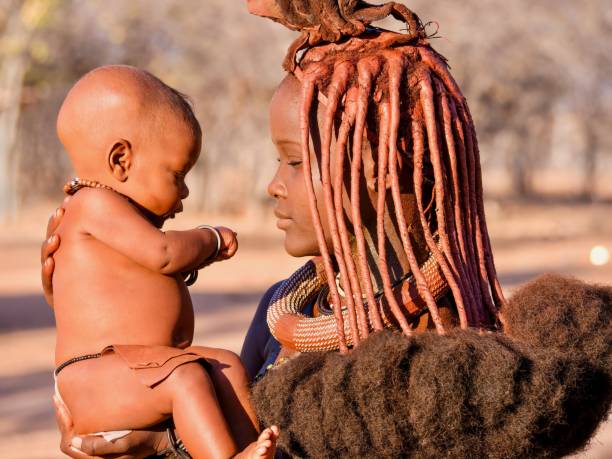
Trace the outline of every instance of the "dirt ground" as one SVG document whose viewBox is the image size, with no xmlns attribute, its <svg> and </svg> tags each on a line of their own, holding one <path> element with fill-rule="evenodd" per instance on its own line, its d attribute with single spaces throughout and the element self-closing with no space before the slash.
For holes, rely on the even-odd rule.
<svg viewBox="0 0 612 459">
<path fill-rule="evenodd" d="M 51 400 L 54 338 L 53 317 L 40 292 L 39 281 L 39 244 L 51 206 L 41 206 L 13 221 L 2 223 L 0 237 L 0 345 L 2 352 L 0 374 L 0 459 L 42 459 L 63 457 L 57 447 L 58 441 Z M 492 201 L 487 203 L 487 212 L 497 265 L 504 288 L 510 293 L 519 285 L 543 272 L 559 272 L 600 283 L 612 283 L 612 262 L 597 267 L 589 259 L 593 246 L 603 246 L 612 252 L 612 204 L 560 204 L 554 202 L 518 205 Z M 239 218 L 221 218 L 192 215 L 182 215 L 173 225 L 184 228 L 203 222 L 230 225 L 239 232 L 241 248 L 236 258 L 205 270 L 192 290 L 196 314 L 196 343 L 239 351 L 242 339 L 259 298 L 268 286 L 291 273 L 304 260 L 292 259 L 283 253 L 281 235 L 275 230 L 273 222 L 261 215 L 252 215 Z M 577 457 L 592 459 L 612 459 L 612 422 L 608 422 L 593 441 L 589 449 Z"/>
</svg>

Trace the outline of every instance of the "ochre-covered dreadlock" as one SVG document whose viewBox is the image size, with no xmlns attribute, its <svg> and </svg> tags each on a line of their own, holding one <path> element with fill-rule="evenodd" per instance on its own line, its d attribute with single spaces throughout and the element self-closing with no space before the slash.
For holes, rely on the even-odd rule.
<svg viewBox="0 0 612 459">
<path fill-rule="evenodd" d="M 363 305 L 376 305 L 364 239 L 359 187 L 363 164 L 362 151 L 364 137 L 378 147 L 373 155 L 377 172 L 376 221 L 378 263 L 385 299 L 395 321 L 406 334 L 412 332 L 409 323 L 393 292 L 386 255 L 384 221 L 389 188 L 401 242 L 420 297 L 425 302 L 438 332 L 445 333 L 436 302 L 418 262 L 413 241 L 413 234 L 421 233 L 451 290 L 462 329 L 474 326 L 490 327 L 497 319 L 497 311 L 505 301 L 495 270 L 485 219 L 479 153 L 473 122 L 466 101 L 449 71 L 445 59 L 430 47 L 419 18 L 404 6 L 393 2 L 376 7 L 356 1 L 309 0 L 305 2 L 276 2 L 286 17 L 276 20 L 308 34 L 318 33 L 312 42 L 335 41 L 307 49 L 297 66 L 287 65 L 302 83 L 301 125 L 302 149 L 309 200 L 337 324 L 340 350 L 347 350 L 345 331 L 351 330 L 350 342 L 355 346 L 370 330 L 381 330 L 383 326 L 379 309 Z M 310 137 L 313 106 L 317 97 L 326 107 L 323 120 L 320 164 L 325 208 L 331 234 L 333 259 L 326 244 L 313 186 L 311 167 Z M 392 14 L 408 23 L 408 34 L 401 34 L 364 27 L 384 14 Z M 418 211 L 418 221 L 407 221 L 403 211 L 400 189 L 413 189 Z M 345 294 L 349 325 L 345 330 L 333 262 L 340 272 L 340 285 Z M 336 140 L 334 168 L 331 167 L 331 143 L 336 122 L 340 122 Z M 343 189 L 346 163 L 350 163 L 350 184 Z M 291 47 L 287 62 L 294 62 L 295 51 L 304 45 Z M 332 19 L 324 14 L 333 4 L 337 6 Z M 412 183 L 405 183 L 406 177 L 405 170 L 412 170 Z M 353 229 L 350 235 L 345 220 L 345 209 Z M 435 212 L 429 213 L 428 196 L 432 197 Z M 343 205 L 343 190 L 349 197 L 350 206 Z M 357 252 L 354 259 L 350 244 L 353 237 Z M 306 5 L 311 14 L 306 16 L 298 14 Z M 300 26 L 297 17 L 306 17 L 308 24 Z M 432 189 L 427 193 L 425 182 L 433 182 Z M 371 141 L 373 132 L 379 139 Z"/>
</svg>

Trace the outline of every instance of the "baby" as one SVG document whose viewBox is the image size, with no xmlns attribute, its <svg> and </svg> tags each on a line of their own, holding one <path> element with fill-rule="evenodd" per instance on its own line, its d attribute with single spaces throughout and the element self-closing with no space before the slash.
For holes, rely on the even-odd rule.
<svg viewBox="0 0 612 459">
<path fill-rule="evenodd" d="M 73 196 L 66 205 L 66 214 L 57 232 L 63 242 L 55 257 L 56 268 L 53 280 L 54 304 L 57 328 L 55 387 L 73 417 L 77 434 L 104 432 L 146 428 L 173 417 L 179 435 L 192 457 L 228 458 L 244 450 L 235 457 L 273 457 L 278 428 L 265 429 L 257 438 L 257 421 L 248 397 L 247 375 L 238 357 L 229 351 L 191 346 L 194 330 L 194 313 L 183 275 L 234 255 L 237 249 L 236 235 L 228 228 L 203 227 L 185 231 L 160 231 L 164 221 L 182 211 L 182 201 L 189 195 L 184 179 L 197 160 L 201 147 L 201 129 L 185 97 L 150 74 L 130 66 L 107 66 L 88 73 L 72 88 L 61 107 L 57 122 L 58 135 L 70 157 L 78 177 L 65 190 Z"/>
</svg>

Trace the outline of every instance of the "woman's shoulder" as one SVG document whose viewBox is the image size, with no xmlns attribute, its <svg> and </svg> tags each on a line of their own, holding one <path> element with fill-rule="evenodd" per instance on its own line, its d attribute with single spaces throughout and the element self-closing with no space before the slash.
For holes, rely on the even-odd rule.
<svg viewBox="0 0 612 459">
<path fill-rule="evenodd" d="M 280 286 L 285 280 L 282 280 L 269 287 L 262 297 L 260 301 L 255 315 L 254 322 L 262 320 L 266 321 L 267 312 L 270 306 L 275 293 Z"/>
<path fill-rule="evenodd" d="M 270 287 L 263 295 L 248 329 L 241 351 L 241 357 L 251 380 L 265 368 L 267 361 L 278 345 L 271 334 L 267 322 L 267 313 L 273 298 L 274 294 L 282 283 L 281 280 Z"/>
</svg>

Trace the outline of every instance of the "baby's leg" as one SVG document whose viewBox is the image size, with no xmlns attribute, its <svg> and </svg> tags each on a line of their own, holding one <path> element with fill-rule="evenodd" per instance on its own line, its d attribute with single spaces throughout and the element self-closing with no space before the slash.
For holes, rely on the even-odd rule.
<svg viewBox="0 0 612 459">
<path fill-rule="evenodd" d="M 196 346 L 192 346 L 188 350 L 204 356 L 211 366 L 209 373 L 213 382 L 219 403 L 232 432 L 234 438 L 240 450 L 244 449 L 248 445 L 257 439 L 258 431 L 258 424 L 255 412 L 251 405 L 249 395 L 249 382 L 247 373 L 240 359 L 235 353 L 226 350 Z"/>
<path fill-rule="evenodd" d="M 58 380 L 60 394 L 66 403 L 74 419 L 76 432 L 82 434 L 111 430 L 140 429 L 157 424 L 173 415 L 179 434 L 193 457 L 229 457 L 235 454 L 238 450 L 217 400 L 212 380 L 200 363 L 187 363 L 176 368 L 168 378 L 153 388 L 145 387 L 117 354 L 109 353 L 97 359 L 82 361 L 65 368 L 60 374 Z"/>
<path fill-rule="evenodd" d="M 218 401 L 213 383 L 209 375 L 199 363 L 188 363 L 177 368 L 160 386 L 169 392 L 173 400 L 172 406 L 174 422 L 180 437 L 193 458 L 221 458 L 225 459 L 233 456 L 238 450 L 227 423 Z"/>
</svg>

